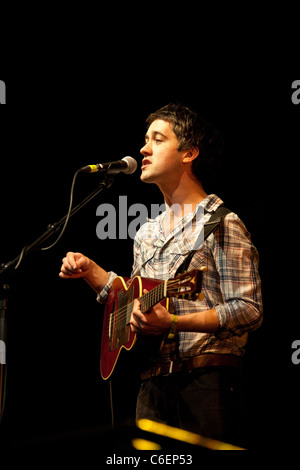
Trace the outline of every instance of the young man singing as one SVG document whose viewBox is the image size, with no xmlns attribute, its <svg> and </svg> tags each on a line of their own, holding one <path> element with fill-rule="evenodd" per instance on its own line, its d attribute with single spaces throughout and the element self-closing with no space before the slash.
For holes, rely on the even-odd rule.
<svg viewBox="0 0 300 470">
<path fill-rule="evenodd" d="M 195 221 L 200 208 L 203 214 L 202 223 L 206 223 L 223 202 L 218 196 L 205 193 L 205 178 L 212 172 L 221 152 L 222 143 L 218 133 L 194 112 L 179 104 L 170 104 L 150 115 L 147 120 L 148 126 L 142 153 L 141 181 L 157 184 L 163 195 L 167 210 L 154 219 L 150 220 L 139 229 L 134 240 L 134 261 L 131 277 L 138 275 L 145 278 L 172 279 L 190 253 L 189 269 L 198 269 L 204 267 L 202 290 L 205 299 L 195 301 L 171 298 L 169 310 L 158 304 L 146 313 L 142 313 L 139 300 L 135 299 L 130 323 L 132 331 L 139 335 L 167 335 L 156 364 L 141 373 L 142 380 L 136 405 L 136 419 L 147 418 L 192 431 L 205 436 L 236 444 L 240 444 L 241 421 L 243 417 L 241 405 L 241 360 L 249 332 L 258 328 L 262 321 L 261 283 L 258 271 L 258 254 L 243 223 L 235 213 L 230 212 L 224 216 L 216 230 L 195 250 L 189 243 L 187 226 Z M 80 253 L 69 252 L 63 260 L 60 278 L 84 278 L 98 294 L 98 301 L 105 302 L 116 273 L 106 271 L 93 261 Z"/>
</svg>

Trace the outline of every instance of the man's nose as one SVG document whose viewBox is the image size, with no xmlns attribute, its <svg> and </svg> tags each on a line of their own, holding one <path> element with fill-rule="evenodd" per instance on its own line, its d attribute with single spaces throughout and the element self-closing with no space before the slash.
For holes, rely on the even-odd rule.
<svg viewBox="0 0 300 470">
<path fill-rule="evenodd" d="M 140 153 L 144 156 L 146 156 L 152 154 L 152 150 L 151 146 L 149 142 L 148 142 L 140 149 Z"/>
</svg>

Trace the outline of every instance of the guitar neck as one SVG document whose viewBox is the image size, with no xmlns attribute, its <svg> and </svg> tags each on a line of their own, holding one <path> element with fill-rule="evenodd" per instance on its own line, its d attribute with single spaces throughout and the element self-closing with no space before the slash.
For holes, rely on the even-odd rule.
<svg viewBox="0 0 300 470">
<path fill-rule="evenodd" d="M 193 270 L 189 272 L 181 274 L 173 279 L 162 281 L 157 285 L 146 293 L 139 297 L 142 313 L 145 313 L 164 299 L 168 297 L 187 298 L 190 300 L 194 300 L 198 299 L 201 292 L 202 276 L 202 271 L 206 269 L 204 268 L 199 271 L 197 270 Z M 129 324 L 133 306 L 132 295 L 131 299 L 127 298 L 120 309 L 123 317 L 124 310 L 126 311 L 125 315 L 126 319 L 126 325 Z"/>
<path fill-rule="evenodd" d="M 141 309 L 142 313 L 145 313 L 155 305 L 167 297 L 167 281 L 163 281 L 163 282 L 159 284 L 146 293 L 139 297 L 138 300 L 140 301 Z M 129 325 L 133 306 L 133 301 L 129 301 L 128 297 L 123 306 L 117 311 L 118 317 L 118 324 L 121 326 Z"/>
<path fill-rule="evenodd" d="M 165 281 L 155 287 L 145 294 L 142 295 L 139 299 L 141 305 L 141 309 L 142 313 L 146 312 L 162 300 L 167 297 L 167 285 L 166 281 Z"/>
</svg>

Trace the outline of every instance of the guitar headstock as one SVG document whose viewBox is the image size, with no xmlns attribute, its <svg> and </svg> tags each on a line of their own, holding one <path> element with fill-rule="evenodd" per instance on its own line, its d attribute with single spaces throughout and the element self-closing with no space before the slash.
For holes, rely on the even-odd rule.
<svg viewBox="0 0 300 470">
<path fill-rule="evenodd" d="M 198 270 L 196 269 L 184 273 L 177 276 L 173 279 L 167 280 L 167 293 L 168 297 L 174 297 L 192 300 L 203 300 L 204 297 L 201 291 L 202 287 L 202 274 L 206 271 L 206 267 L 203 267 Z"/>
</svg>

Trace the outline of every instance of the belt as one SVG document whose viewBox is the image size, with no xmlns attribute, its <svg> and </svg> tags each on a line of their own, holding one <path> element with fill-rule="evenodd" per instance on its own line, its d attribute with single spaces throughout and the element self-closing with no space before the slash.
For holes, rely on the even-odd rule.
<svg viewBox="0 0 300 470">
<path fill-rule="evenodd" d="M 241 364 L 240 358 L 238 356 L 225 354 L 207 354 L 205 355 L 197 356 L 192 358 L 184 359 L 176 361 L 170 361 L 157 364 L 149 369 L 140 374 L 143 381 L 144 380 L 160 375 L 168 375 L 174 373 L 181 372 L 203 367 L 220 366 L 234 367 L 238 368 Z"/>
</svg>

